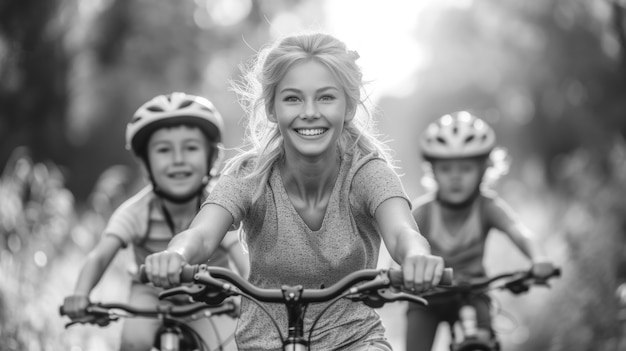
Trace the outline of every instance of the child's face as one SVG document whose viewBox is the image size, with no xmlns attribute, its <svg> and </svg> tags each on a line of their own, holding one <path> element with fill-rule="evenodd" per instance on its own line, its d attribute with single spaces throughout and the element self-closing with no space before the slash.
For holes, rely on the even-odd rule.
<svg viewBox="0 0 626 351">
<path fill-rule="evenodd" d="M 190 195 L 198 189 L 208 171 L 208 148 L 205 136 L 197 127 L 178 126 L 176 127 L 159 129 L 152 134 L 148 142 L 148 156 L 152 175 L 157 186 L 163 191 L 172 196 L 183 196 Z"/>
<path fill-rule="evenodd" d="M 482 179 L 486 163 L 482 160 L 470 159 L 454 159 L 452 160 L 437 160 L 432 162 L 432 167 L 435 180 L 438 185 L 439 198 L 451 203 L 461 203 L 467 200 L 474 193 Z"/>
<path fill-rule="evenodd" d="M 338 140 L 343 130 L 344 121 L 349 117 L 346 112 L 347 106 L 346 96 L 343 88 L 328 68 L 314 60 L 293 65 L 277 86 L 273 113 L 269 115 L 270 120 L 277 123 L 284 140 L 285 149 L 287 154 L 295 153 L 304 157 L 317 157 L 335 152 Z"/>
</svg>

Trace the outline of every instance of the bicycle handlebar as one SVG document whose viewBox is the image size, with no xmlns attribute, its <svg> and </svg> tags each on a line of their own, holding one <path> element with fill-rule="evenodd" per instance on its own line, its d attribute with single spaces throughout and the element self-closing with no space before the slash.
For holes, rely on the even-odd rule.
<svg viewBox="0 0 626 351">
<path fill-rule="evenodd" d="M 180 275 L 181 283 L 194 283 L 217 288 L 227 293 L 238 295 L 242 292 L 261 302 L 274 303 L 283 303 L 289 301 L 296 301 L 303 303 L 325 302 L 337 297 L 344 293 L 355 294 L 373 290 L 392 287 L 403 291 L 403 279 L 401 270 L 397 269 L 386 270 L 382 269 L 367 269 L 354 271 L 327 288 L 317 289 L 306 289 L 299 285 L 291 286 L 284 285 L 280 288 L 269 289 L 256 287 L 231 270 L 224 268 L 201 264 L 199 265 L 186 265 L 182 267 Z M 446 286 L 452 284 L 452 268 L 445 268 L 439 286 Z M 181 287 L 162 292 L 161 297 L 168 296 L 179 292 L 188 293 L 188 288 Z M 140 268 L 140 276 L 142 281 L 148 281 L 143 264 Z M 368 281 L 360 286 L 355 284 Z"/>
<path fill-rule="evenodd" d="M 160 304 L 154 307 L 145 308 L 141 308 L 124 303 L 92 303 L 85 309 L 86 315 L 83 317 L 72 319 L 72 322 L 67 324 L 66 327 L 76 323 L 84 323 L 106 325 L 108 322 L 116 320 L 120 317 L 136 317 L 159 318 L 167 317 L 174 318 L 199 317 L 195 314 L 199 312 L 203 312 L 202 317 L 209 317 L 213 315 L 231 314 L 236 312 L 237 308 L 233 301 L 227 300 L 219 305 L 213 306 L 202 303 L 197 303 L 185 305 L 164 305 Z M 61 304 L 59 308 L 59 312 L 61 316 L 68 315 Z"/>
<path fill-rule="evenodd" d="M 482 292 L 495 289 L 505 289 L 517 294 L 528 291 L 531 285 L 548 285 L 548 280 L 556 277 L 560 277 L 562 270 L 558 267 L 552 266 L 552 271 L 548 274 L 544 276 L 537 276 L 533 273 L 532 269 L 501 273 L 490 277 L 480 278 L 467 282 L 456 282 L 439 290 L 426 293 L 424 296 L 430 297 L 453 293 L 463 293 Z M 496 281 L 504 281 L 501 285 L 493 286 Z"/>
</svg>

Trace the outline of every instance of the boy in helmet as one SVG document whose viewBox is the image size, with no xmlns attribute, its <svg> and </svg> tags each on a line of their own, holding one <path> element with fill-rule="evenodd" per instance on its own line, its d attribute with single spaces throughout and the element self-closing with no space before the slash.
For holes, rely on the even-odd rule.
<svg viewBox="0 0 626 351">
<path fill-rule="evenodd" d="M 112 215 L 97 246 L 90 252 L 78 278 L 73 295 L 65 299 L 64 308 L 68 316 L 75 318 L 82 317 L 89 302 L 89 295 L 99 281 L 119 250 L 128 246 L 132 247 L 137 266 L 143 263 L 147 255 L 164 250 L 172 237 L 186 228 L 194 217 L 207 195 L 209 183 L 216 172 L 220 157 L 223 123 L 221 116 L 210 101 L 201 97 L 177 92 L 171 94 L 156 96 L 138 109 L 126 128 L 126 147 L 135 154 L 145 167 L 151 184 L 123 203 Z M 126 319 L 122 333 L 121 350 L 150 350 L 159 324 L 159 320 L 141 319 Z M 239 273 L 245 277 L 247 273 L 247 260 L 238 244 L 236 236 L 226 236 L 220 248 L 209 260 L 209 264 L 229 267 L 229 257 Z M 143 284 L 134 276 L 130 288 L 129 303 L 133 305 L 151 307 L 159 303 L 158 294 L 161 290 L 150 285 Z M 206 335 L 213 330 L 206 319 L 200 319 L 190 324 L 203 337 L 208 345 L 215 347 L 216 338 Z"/>
<path fill-rule="evenodd" d="M 466 111 L 462 111 L 445 115 L 428 126 L 420 141 L 423 158 L 430 166 L 433 183 L 437 190 L 414 200 L 413 215 L 421 231 L 431 245 L 432 254 L 443 257 L 447 267 L 453 267 L 456 281 L 465 281 L 486 276 L 483 264 L 484 249 L 488 233 L 492 229 L 501 230 L 533 263 L 533 271 L 540 276 L 549 274 L 552 270 L 552 265 L 543 260 L 542 256 L 530 242 L 531 232 L 516 216 L 512 210 L 495 192 L 484 189 L 485 175 L 488 170 L 495 171 L 506 168 L 493 163 L 491 156 L 496 144 L 495 133 L 488 124 Z M 430 301 L 428 309 L 414 304 L 409 305 L 407 317 L 406 350 L 430 351 L 438 326 L 441 321 L 453 322 L 457 320 L 460 307 L 456 301 L 439 301 Z M 491 326 L 490 299 L 484 294 L 475 298 L 471 303 L 476 308 L 478 336 L 487 342 L 494 337 Z"/>
</svg>

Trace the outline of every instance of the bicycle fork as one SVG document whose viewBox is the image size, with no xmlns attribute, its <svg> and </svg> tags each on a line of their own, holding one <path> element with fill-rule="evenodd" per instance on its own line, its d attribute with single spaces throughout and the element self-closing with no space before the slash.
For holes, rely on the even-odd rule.
<svg viewBox="0 0 626 351">
<path fill-rule="evenodd" d="M 182 332 L 180 328 L 176 326 L 165 326 L 158 335 L 159 340 L 158 341 L 159 348 L 153 348 L 152 351 L 180 351 L 180 341 L 182 338 Z"/>
<path fill-rule="evenodd" d="M 459 315 L 460 337 L 457 336 L 454 330 L 454 325 L 450 325 L 452 340 L 450 351 L 499 351 L 500 349 L 498 341 L 495 337 L 491 336 L 489 340 L 485 340 L 481 337 L 479 337 L 476 310 L 474 306 L 467 304 L 460 306 Z"/>
</svg>

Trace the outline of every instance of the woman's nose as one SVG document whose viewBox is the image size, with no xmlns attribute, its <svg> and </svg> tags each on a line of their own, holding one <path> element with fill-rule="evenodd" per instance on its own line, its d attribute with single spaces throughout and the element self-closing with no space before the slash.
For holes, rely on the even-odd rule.
<svg viewBox="0 0 626 351">
<path fill-rule="evenodd" d="M 315 103 L 313 102 L 306 102 L 301 113 L 299 117 L 304 119 L 305 118 L 318 118 L 321 116 L 319 111 Z"/>
</svg>

